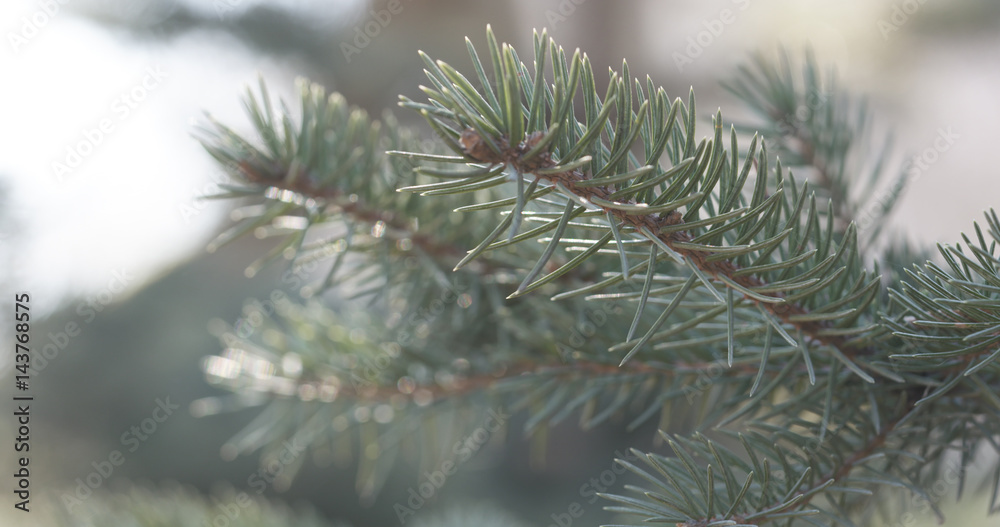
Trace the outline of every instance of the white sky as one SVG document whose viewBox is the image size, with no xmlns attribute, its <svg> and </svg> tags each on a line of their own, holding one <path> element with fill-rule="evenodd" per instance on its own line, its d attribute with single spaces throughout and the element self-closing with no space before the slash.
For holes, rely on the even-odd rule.
<svg viewBox="0 0 1000 527">
<path fill-rule="evenodd" d="M 221 173 L 191 135 L 206 109 L 233 127 L 247 124 L 240 105 L 241 90 L 262 72 L 273 94 L 289 97 L 295 65 L 281 65 L 246 54 L 240 44 L 214 34 L 191 33 L 170 42 L 169 46 L 126 39 L 63 8 L 15 51 L 10 35 L 23 33 L 23 17 L 41 17 L 34 2 L 0 3 L 0 60 L 5 74 L 0 86 L 0 146 L 0 179 L 11 193 L 6 200 L 15 223 L 0 227 L 0 244 L 5 245 L 8 287 L 33 293 L 33 307 L 39 315 L 52 311 L 62 302 L 103 292 L 117 274 L 131 276 L 130 292 L 191 253 L 201 251 L 218 228 L 225 206 L 212 202 L 199 202 L 195 197 L 210 191 Z M 53 162 L 67 163 L 69 147 L 88 153 L 82 142 L 99 142 L 62 181 L 54 173 Z M 144 99 L 129 106 L 122 96 L 132 93 Z M 111 133 L 96 133 L 103 120 Z M 164 78 L 156 81 L 149 70 Z"/>
</svg>

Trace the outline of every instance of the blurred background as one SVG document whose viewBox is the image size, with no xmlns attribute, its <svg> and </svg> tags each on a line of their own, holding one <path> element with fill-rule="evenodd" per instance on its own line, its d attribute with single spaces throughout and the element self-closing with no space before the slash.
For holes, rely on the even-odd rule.
<svg viewBox="0 0 1000 527">
<path fill-rule="evenodd" d="M 503 40 L 528 51 L 532 29 L 546 27 L 559 45 L 586 50 L 599 73 L 627 58 L 633 75 L 649 75 L 673 97 L 695 88 L 703 115 L 720 106 L 728 119 L 745 114 L 720 85 L 752 52 L 812 48 L 821 64 L 835 66 L 840 83 L 869 96 L 879 130 L 893 132 L 900 162 L 933 149 L 936 153 L 910 185 L 890 221 L 892 231 L 921 245 L 956 241 L 988 207 L 1000 207 L 1000 184 L 992 160 L 1000 106 L 1000 3 L 991 0 L 939 1 L 913 0 L 710 0 L 701 2 L 568 0 L 396 0 L 393 14 L 382 0 L 35 0 L 0 4 L 2 80 L 0 84 L 0 287 L 6 300 L 14 291 L 31 293 L 35 346 L 52 345 L 55 357 L 42 366 L 32 387 L 32 489 L 54 493 L 55 500 L 37 507 L 60 507 L 59 492 L 73 488 L 123 444 L 122 437 L 164 404 L 179 407 L 135 446 L 106 482 L 108 488 L 156 487 L 176 482 L 207 495 L 227 486 L 245 490 L 258 465 L 255 457 L 222 460 L 220 445 L 254 417 L 254 410 L 195 420 L 189 403 L 218 392 L 204 381 L 199 359 L 220 349 L 208 329 L 214 319 L 234 323 L 247 299 L 267 297 L 276 287 L 279 268 L 247 278 L 242 272 L 266 247 L 249 237 L 208 256 L 205 244 L 226 225 L 232 204 L 200 201 L 224 176 L 191 135 L 206 112 L 242 132 L 250 129 L 239 102 L 246 85 L 263 76 L 273 94 L 293 101 L 294 77 L 306 76 L 376 115 L 395 106 L 398 93 L 417 98 L 424 79 L 417 49 L 467 70 L 466 34 L 482 49 L 488 23 Z M 512 436 L 506 444 L 492 444 L 468 463 L 416 517 L 430 516 L 455 504 L 486 503 L 524 525 L 546 526 L 576 501 L 584 511 L 572 525 L 596 525 L 613 519 L 579 489 L 610 467 L 617 451 L 650 446 L 651 429 L 625 436 L 615 425 L 585 433 L 570 423 L 548 439 L 558 444 L 543 466 L 529 466 L 528 445 Z M 373 503 L 359 503 L 353 485 L 353 468 L 309 464 L 288 489 L 268 488 L 265 495 L 314 507 L 320 516 L 359 525 L 398 525 L 392 505 L 406 498 L 418 475 L 404 467 Z M 0 525 L 24 519 L 12 512 L 9 491 L 0 498 Z M 979 525 L 986 504 L 951 512 Z M 7 409 L 0 418 L 0 437 L 12 438 L 15 431 Z M 13 376 L 7 353 L 0 360 L 4 380 Z M 0 454 L 3 467 L 14 467 L 7 447 Z M 44 509 L 29 516 L 44 526 Z M 3 325 L 0 336 L 9 342 L 11 328 Z"/>
</svg>

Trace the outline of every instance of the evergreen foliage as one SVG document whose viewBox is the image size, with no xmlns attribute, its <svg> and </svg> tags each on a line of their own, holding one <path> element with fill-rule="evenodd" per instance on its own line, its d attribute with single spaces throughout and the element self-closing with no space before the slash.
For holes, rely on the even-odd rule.
<svg viewBox="0 0 1000 527">
<path fill-rule="evenodd" d="M 332 524 L 324 520 L 313 510 L 299 505 L 293 508 L 279 501 L 271 501 L 231 489 L 217 493 L 208 498 L 203 497 L 196 491 L 173 484 L 156 489 L 133 485 L 128 491 L 98 491 L 70 514 L 57 505 L 42 508 L 40 525 L 63 527 L 105 527 L 115 525 L 134 527 L 216 526 L 223 525 L 233 527 L 317 527 L 348 526 L 342 523 Z M 493 525 L 513 526 L 517 523 L 487 505 L 475 505 L 462 508 L 452 508 L 434 517 L 413 522 L 419 527 L 444 527 L 467 524 L 469 518 L 476 518 L 493 517 Z M 30 522 L 26 526 L 37 525 Z"/>
<path fill-rule="evenodd" d="M 890 142 L 876 139 L 864 104 L 822 76 L 808 55 L 799 76 L 784 53 L 774 62 L 757 57 L 726 84 L 760 119 L 737 127 L 714 112 L 709 132 L 699 135 L 695 93 L 673 99 L 650 79 L 634 79 L 626 62 L 601 83 L 585 53 L 567 53 L 543 33 L 535 35 L 530 66 L 488 29 L 484 56 L 467 40 L 472 67 L 468 75 L 421 52 L 429 82 L 423 103 L 402 96 L 400 106 L 422 115 L 438 140 L 422 142 L 387 115 L 379 122 L 303 81 L 300 111 L 275 110 L 263 85 L 246 99 L 256 137 L 251 141 L 215 121 L 201 135 L 207 149 L 235 178 L 222 197 L 253 199 L 236 226 L 213 243 L 213 248 L 248 232 L 281 239 L 249 272 L 278 257 L 294 260 L 286 282 L 313 298 L 303 304 L 280 294 L 270 308 L 250 303 L 246 315 L 261 324 L 219 329 L 226 351 L 205 361 L 208 378 L 235 391 L 232 399 L 202 401 L 206 413 L 248 404 L 267 404 L 259 420 L 232 439 L 227 452 L 269 451 L 291 436 L 330 451 L 353 452 L 360 461 L 359 492 L 369 496 L 380 488 L 397 453 L 409 453 L 430 467 L 450 454 L 447 447 L 482 425 L 483 408 L 527 414 L 524 433 L 544 436 L 545 428 L 577 414 L 585 429 L 623 413 L 632 429 L 656 417 L 671 454 L 640 453 L 641 467 L 620 459 L 644 483 L 604 497 L 631 522 L 671 522 L 679 525 L 850 524 L 892 507 L 888 488 L 921 493 L 949 467 L 948 451 L 958 451 L 959 496 L 978 448 L 999 450 L 1000 262 L 1000 221 L 994 211 L 957 245 L 941 245 L 935 261 L 906 246 L 879 241 L 882 226 L 906 179 L 892 168 Z M 672 403 L 699 393 L 698 432 L 690 436 L 668 434 Z M 302 288 L 300 268 L 319 260 L 330 268 L 324 281 Z M 1000 465 L 993 467 L 991 511 L 996 508 Z M 874 221 L 854 222 L 864 209 L 882 215 Z M 873 210 L 866 198 L 889 191 Z M 716 372 L 707 387 L 700 380 L 708 369 Z"/>
</svg>

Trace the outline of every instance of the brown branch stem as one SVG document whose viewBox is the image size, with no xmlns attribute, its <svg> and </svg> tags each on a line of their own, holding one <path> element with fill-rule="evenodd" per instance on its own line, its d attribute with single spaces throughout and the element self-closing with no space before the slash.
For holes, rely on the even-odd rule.
<svg viewBox="0 0 1000 527">
<path fill-rule="evenodd" d="M 551 168 L 557 165 L 546 152 L 526 161 L 522 157 L 542 137 L 538 131 L 520 145 L 511 148 L 505 141 L 500 141 L 503 155 L 499 156 L 489 148 L 475 130 L 468 129 L 461 135 L 462 144 L 468 156 L 483 162 L 509 164 L 522 174 L 533 174 L 538 178 L 554 184 L 559 183 L 576 196 L 585 199 L 596 198 L 606 201 L 614 201 L 611 196 L 614 190 L 606 186 L 585 186 L 577 185 L 588 178 L 585 174 L 577 170 L 557 173 L 536 174 L 538 170 Z M 747 289 L 766 287 L 767 283 L 753 275 L 735 275 L 740 267 L 728 260 L 708 260 L 711 253 L 679 247 L 678 243 L 690 242 L 694 236 L 688 231 L 659 232 L 662 227 L 683 224 L 682 215 L 675 210 L 666 215 L 634 212 L 595 205 L 612 215 L 638 232 L 653 233 L 659 240 L 713 278 L 724 277 Z M 837 335 L 819 335 L 822 331 L 832 327 L 827 321 L 812 321 L 794 320 L 794 316 L 810 314 L 808 310 L 795 302 L 770 303 L 748 298 L 782 321 L 796 328 L 816 342 L 836 348 L 849 357 L 859 354 L 874 354 L 874 350 L 849 344 L 848 337 Z M 722 281 L 728 288 L 733 286 Z"/>
</svg>

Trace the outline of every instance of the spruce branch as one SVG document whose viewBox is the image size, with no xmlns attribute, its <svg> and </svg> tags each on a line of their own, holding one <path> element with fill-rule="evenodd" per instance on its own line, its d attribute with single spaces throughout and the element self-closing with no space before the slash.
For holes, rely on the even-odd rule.
<svg viewBox="0 0 1000 527">
<path fill-rule="evenodd" d="M 492 400 L 511 408 L 528 407 L 532 432 L 580 411 L 586 426 L 593 426 L 630 404 L 636 416 L 633 427 L 665 412 L 668 401 L 693 395 L 683 387 L 700 383 L 699 376 L 715 359 L 711 356 L 693 357 L 689 366 L 672 367 L 635 361 L 621 371 L 613 367 L 613 359 L 599 352 L 625 336 L 607 321 L 620 315 L 617 300 L 611 299 L 597 310 L 607 331 L 587 337 L 585 345 L 564 345 L 576 338 L 565 331 L 593 318 L 594 303 L 578 300 L 556 304 L 530 297 L 505 303 L 498 292 L 522 264 L 497 248 L 462 268 L 453 279 L 443 272 L 459 263 L 469 242 L 489 231 L 484 224 L 441 220 L 456 214 L 507 206 L 504 200 L 487 201 L 442 198 L 433 201 L 391 191 L 392 184 L 423 183 L 428 174 L 447 176 L 450 171 L 426 165 L 414 173 L 410 164 L 381 154 L 379 148 L 409 149 L 418 143 L 387 114 L 380 124 L 319 87 L 300 80 L 301 110 L 297 116 L 286 108 L 275 112 L 262 85 L 259 96 L 248 94 L 247 107 L 257 138 L 249 139 L 218 123 L 201 135 L 207 150 L 233 172 L 238 183 L 224 197 L 255 198 L 262 206 L 219 240 L 223 243 L 251 230 L 272 229 L 277 236 L 292 216 L 306 220 L 273 252 L 304 260 L 333 259 L 322 288 L 337 284 L 349 295 L 378 297 L 389 313 L 385 324 L 366 316 L 358 319 L 314 305 L 302 305 L 287 295 L 270 295 L 275 306 L 247 305 L 244 319 L 264 322 L 217 330 L 225 350 L 203 364 L 209 381 L 236 393 L 234 397 L 205 399 L 196 405 L 200 415 L 266 404 L 260 418 L 226 445 L 227 456 L 262 449 L 308 431 L 311 444 L 321 444 L 328 437 L 349 437 L 348 431 L 371 426 L 351 417 L 351 425 L 316 430 L 309 415 L 367 415 L 382 405 L 453 415 L 464 399 Z M 381 465 L 359 473 L 359 489 L 373 494 L 388 469 Z M 594 272 L 580 267 L 558 279 L 561 287 L 579 288 Z M 551 393 L 534 389 L 552 382 L 568 388 L 552 404 L 536 405 Z M 522 210 L 524 225 L 548 225 L 552 220 L 542 211 Z M 672 387 L 640 408 L 640 396 L 649 396 L 654 382 Z M 561 241 L 568 241 L 593 215 L 580 215 Z M 724 380 L 745 381 L 728 373 L 699 392 L 725 388 Z M 446 157 L 434 152 L 419 156 L 432 162 Z M 566 259 L 550 249 L 550 266 Z M 430 312 L 443 298 L 451 306 Z M 384 367 L 368 368 L 377 359 L 389 362 Z M 290 282 L 301 283 L 303 277 L 295 272 Z M 489 179 L 487 164 L 478 169 Z"/>
<path fill-rule="evenodd" d="M 799 346 L 792 334 L 801 334 L 808 340 L 800 345 L 825 349 L 867 380 L 873 380 L 864 361 L 879 354 L 864 331 L 844 332 L 846 323 L 875 317 L 877 276 L 857 281 L 862 272 L 854 227 L 849 228 L 836 246 L 832 210 L 827 212 L 823 231 L 817 206 L 808 189 L 785 188 L 780 164 L 775 171 L 774 192 L 768 192 L 769 173 L 765 148 L 756 155 L 754 139 L 741 169 L 738 163 L 735 130 L 731 133 L 732 155 L 724 148 L 721 113 L 714 117 L 715 136 L 695 144 L 695 107 L 693 91 L 686 106 L 679 98 L 670 104 L 664 90 L 631 82 L 626 64 L 621 74 L 612 72 L 606 97 L 600 100 L 588 59 L 577 51 L 571 59 L 543 33 L 535 36 L 535 74 L 518 61 L 512 47 L 498 45 L 489 29 L 490 54 L 499 80 L 496 106 L 467 79 L 448 65 L 423 55 L 434 88 L 422 88 L 430 102 L 418 104 L 405 98 L 400 105 L 418 110 L 460 156 L 451 162 L 509 168 L 515 182 L 531 175 L 531 187 L 555 188 L 565 200 L 563 222 L 589 210 L 605 220 L 603 236 L 589 236 L 589 246 L 558 270 L 536 279 L 538 264 L 510 297 L 516 299 L 590 259 L 614 239 L 625 270 L 631 257 L 618 239 L 627 234 L 631 242 L 643 240 L 656 255 L 663 252 L 690 273 L 692 282 L 674 297 L 678 302 L 693 289 L 703 288 L 732 313 L 734 303 L 756 306 L 789 344 Z M 623 363 L 648 343 L 673 309 L 669 308 L 643 337 L 630 341 Z M 474 185 L 476 175 L 440 184 L 458 193 Z M 757 164 L 757 180 L 748 204 L 743 193 L 753 162 Z M 865 291 L 851 303 L 838 302 L 833 292 L 841 293 L 848 284 L 856 284 L 848 295 Z M 519 190 L 511 214 L 517 218 L 532 197 Z M 578 90 L 584 95 L 584 122 L 575 117 L 573 98 Z M 551 56 L 553 84 L 547 85 L 541 79 L 547 56 Z M 642 162 L 631 149 L 639 142 L 647 153 Z M 674 166 L 663 169 L 659 163 L 665 152 Z M 489 85 L 482 71 L 476 70 L 484 87 Z M 603 285 L 624 280 L 624 272 Z M 470 46 L 474 64 L 482 62 Z M 733 316 L 727 330 L 733 332 Z"/>
<path fill-rule="evenodd" d="M 649 521 L 667 520 L 686 526 L 729 525 L 754 525 L 819 515 L 831 523 L 845 523 L 866 507 L 872 496 L 878 495 L 879 502 L 888 502 L 886 493 L 906 491 L 930 500 L 925 489 L 939 479 L 946 464 L 947 438 L 956 438 L 961 454 L 960 468 L 967 465 L 977 444 L 988 443 L 997 448 L 995 439 L 1000 431 L 1000 421 L 992 411 L 972 419 L 970 400 L 939 401 L 936 408 L 914 405 L 921 395 L 917 391 L 900 392 L 896 386 L 885 386 L 872 393 L 850 393 L 833 400 L 833 412 L 826 409 L 818 392 L 774 405 L 773 412 L 748 421 L 746 432 L 722 431 L 724 437 L 734 439 L 744 447 L 742 456 L 699 434 L 692 439 L 673 437 L 669 442 L 676 457 L 668 458 L 653 454 L 640 454 L 640 458 L 656 471 L 652 472 L 620 460 L 629 470 L 653 485 L 652 489 L 626 485 L 632 496 L 603 495 L 618 504 L 608 508 Z M 957 493 L 960 498 L 966 477 L 963 467 L 956 477 Z M 713 476 L 714 470 L 723 473 L 726 479 L 720 483 Z M 941 512 L 932 501 L 928 503 L 942 521 Z M 780 467 L 780 476 L 776 477 L 774 466 Z M 831 383 L 828 387 L 831 391 L 840 383 Z"/>
<path fill-rule="evenodd" d="M 686 401 L 705 435 L 664 436 L 675 455 L 641 454 L 649 469 L 622 462 L 651 488 L 627 487 L 630 496 L 607 495 L 621 512 L 690 526 L 846 523 L 865 512 L 870 496 L 896 488 L 919 494 L 939 475 L 950 447 L 959 449 L 963 471 L 981 444 L 1000 452 L 1000 258 L 1000 222 L 993 210 L 958 246 L 939 245 L 941 261 L 915 265 L 886 292 L 880 268 L 866 269 L 853 216 L 855 174 L 868 120 L 849 117 L 859 108 L 833 85 L 821 89 L 812 59 L 807 57 L 803 85 L 792 79 L 789 66 L 759 61 L 734 90 L 773 124 L 784 122 L 815 89 L 832 96 L 798 125 L 755 134 L 744 150 L 716 111 L 710 136 L 697 140 L 695 95 L 672 100 L 649 80 L 633 79 L 626 63 L 600 91 L 588 57 L 579 51 L 568 54 L 543 33 L 535 35 L 532 68 L 488 29 L 486 61 L 494 73 L 491 81 L 473 44 L 466 40 L 475 73 L 470 78 L 425 54 L 427 103 L 402 98 L 401 106 L 418 111 L 442 141 L 442 149 L 420 144 L 388 116 L 381 125 L 314 88 L 304 89 L 301 116 L 250 99 L 249 110 L 258 138 L 251 142 L 217 123 L 205 146 L 241 180 L 225 197 L 255 197 L 265 204 L 224 240 L 251 230 L 292 233 L 273 255 L 307 257 L 321 247 L 339 247 L 330 275 L 383 302 L 360 309 L 284 300 L 248 335 L 234 327 L 215 328 L 227 350 L 205 362 L 206 374 L 236 395 L 200 401 L 200 414 L 246 405 L 267 405 L 256 422 L 232 438 L 226 453 L 269 452 L 284 439 L 299 438 L 318 449 L 347 449 L 359 459 L 358 491 L 369 497 L 379 489 L 399 452 L 432 452 L 471 429 L 486 410 L 527 413 L 524 434 L 536 433 L 577 413 L 585 429 L 627 413 L 631 430 L 658 415 L 664 431 L 672 408 Z M 778 138 L 778 154 L 817 171 L 816 186 L 801 182 L 769 155 L 768 138 Z M 883 148 L 867 181 L 874 185 L 885 173 Z M 334 232 L 309 245 L 306 232 L 332 227 Z"/>
<path fill-rule="evenodd" d="M 684 508 L 675 496 L 671 502 L 643 490 L 645 499 L 608 495 L 612 500 L 629 505 L 612 509 L 649 518 L 666 514 L 654 505 L 666 503 L 674 513 L 670 518 L 684 525 L 708 525 L 718 521 L 754 525 L 816 513 L 840 524 L 864 505 L 864 501 L 838 499 L 838 495 L 864 496 L 890 488 L 901 488 L 927 499 L 942 522 L 942 515 L 923 489 L 939 480 L 948 444 L 958 444 L 960 455 L 956 494 L 961 497 L 966 477 L 965 469 L 977 445 L 988 445 L 1000 455 L 1000 401 L 996 396 L 1000 373 L 996 363 L 998 335 L 995 317 L 1000 307 L 996 247 L 1000 225 L 994 210 L 986 215 L 989 238 L 977 224 L 975 242 L 963 236 L 967 248 L 940 246 L 943 260 L 953 263 L 948 272 L 931 262 L 910 271 L 911 280 L 892 292 L 895 313 L 884 321 L 917 352 L 892 356 L 894 368 L 905 380 L 902 384 L 886 383 L 859 391 L 857 383 L 830 382 L 798 392 L 795 399 L 774 405 L 771 411 L 760 411 L 745 423 L 766 432 L 765 436 L 790 441 L 808 452 L 823 444 L 835 447 L 828 457 L 809 455 L 810 465 L 788 460 L 775 451 L 754 462 L 753 470 L 745 470 L 747 481 L 740 500 L 723 514 L 717 509 Z M 807 470 L 824 476 L 803 482 L 777 500 L 761 500 L 757 506 L 741 515 L 738 507 L 747 493 L 757 489 L 751 480 L 767 470 L 762 459 L 779 459 L 785 467 L 798 467 L 794 473 L 805 475 Z M 854 435 L 843 445 L 835 444 L 843 434 Z M 818 466 L 811 463 L 830 458 L 834 464 Z M 806 411 L 822 419 L 799 418 Z M 811 434 L 791 433 L 792 429 L 812 430 Z M 990 501 L 995 504 L 998 494 L 995 484 Z M 833 427 L 837 415 L 848 421 Z M 647 473 L 630 466 L 633 471 L 647 479 Z M 668 481 L 680 467 L 672 468 Z M 705 472 L 691 476 L 705 478 Z M 819 506 L 808 506 L 819 499 Z"/>
<path fill-rule="evenodd" d="M 564 226 L 578 214 L 593 213 L 590 236 L 574 242 L 581 252 L 562 268 L 536 279 L 538 264 L 509 298 L 518 298 L 588 260 L 614 241 L 623 271 L 577 291 L 555 295 L 556 299 L 597 291 L 621 283 L 643 244 L 650 248 L 646 284 L 637 299 L 641 307 L 656 299 L 668 304 L 644 337 L 628 340 L 611 351 L 628 349 L 623 364 L 656 336 L 687 295 L 696 290 L 715 299 L 719 314 L 727 312 L 726 337 L 733 358 L 736 311 L 753 305 L 789 344 L 800 349 L 808 380 L 788 378 L 803 400 L 818 394 L 817 350 L 823 354 L 821 373 L 832 372 L 824 392 L 848 390 L 865 396 L 853 406 L 871 411 L 872 432 L 853 438 L 859 449 L 824 472 L 807 465 L 802 473 L 829 474 L 831 481 L 846 477 L 886 441 L 881 422 L 886 413 L 873 400 L 874 388 L 861 388 L 852 375 L 876 384 L 875 374 L 899 384 L 877 389 L 893 401 L 903 394 L 907 403 L 889 416 L 918 410 L 957 388 L 961 379 L 939 369 L 900 368 L 897 359 L 931 359 L 931 354 L 903 355 L 891 336 L 914 340 L 945 339 L 901 330 L 898 318 L 884 317 L 877 277 L 862 269 L 855 225 L 848 223 L 841 234 L 836 227 L 838 209 L 832 202 L 822 215 L 806 185 L 800 193 L 779 162 L 771 176 L 765 147 L 756 155 L 754 138 L 740 170 L 735 130 L 731 133 L 732 155 L 723 147 L 721 113 L 714 116 L 714 137 L 695 143 L 695 97 L 669 104 L 663 91 L 631 79 L 625 64 L 621 74 L 613 72 L 603 102 L 596 90 L 587 57 L 576 52 L 571 59 L 544 34 L 535 36 L 535 73 L 519 61 L 512 47 L 498 44 L 489 28 L 487 37 L 499 94 L 491 106 L 491 87 L 479 67 L 481 91 L 445 63 L 423 56 L 433 88 L 421 88 L 430 97 L 427 104 L 403 98 L 401 105 L 419 111 L 456 153 L 455 163 L 505 168 L 518 185 L 511 214 L 518 217 L 532 200 L 565 210 L 550 221 L 550 244 L 559 240 Z M 996 259 L 981 234 L 975 257 L 953 250 L 941 251 L 956 272 L 965 267 L 963 280 L 970 289 L 991 278 Z M 685 510 L 675 501 L 670 511 L 643 504 L 647 520 L 709 522 L 713 517 L 713 492 L 709 489 L 698 506 Z M 834 169 L 817 152 L 817 143 L 805 143 L 805 161 L 821 168 L 821 182 L 846 204 L 846 194 L 835 192 L 846 179 L 843 167 Z M 797 517 L 808 512 L 787 500 L 764 508 L 763 501 L 739 521 Z M 661 253 L 674 261 L 673 271 L 690 271 L 670 288 L 651 289 Z M 995 328 L 985 321 L 978 332 L 962 337 L 983 339 L 955 355 L 994 345 Z M 532 188 L 554 188 L 562 199 L 535 200 L 522 190 L 525 176 Z M 753 413 L 737 411 L 726 423 L 737 417 L 756 427 L 768 402 L 756 400 Z M 843 403 L 826 396 L 816 402 L 815 414 L 824 416 L 823 437 L 832 408 Z M 770 416 L 786 419 L 803 411 L 804 403 L 797 400 Z M 910 297 L 909 303 L 942 309 L 948 301 Z M 831 142 L 839 164 L 848 156 L 843 137 Z M 579 89 L 585 102 L 582 121 L 577 120 L 572 101 Z M 937 321 L 975 316 L 969 311 L 956 318 L 954 307 L 932 316 Z M 461 193 L 475 181 L 467 179 L 441 185 Z M 916 274 L 917 282 L 940 295 L 944 287 Z M 551 85 L 541 77 L 547 55 L 552 57 Z M 751 167 L 755 168 L 756 182 L 746 198 L 744 189 Z M 916 387 L 934 387 L 927 396 L 912 398 Z M 966 311 L 978 308 L 981 302 L 963 300 Z M 834 376 L 839 361 L 848 375 Z M 978 367 L 989 366 L 995 358 L 991 353 Z M 660 156 L 669 157 L 670 167 L 660 167 Z M 820 482 L 809 491 L 818 493 L 826 487 Z M 473 64 L 482 63 L 470 45 Z M 994 298 L 976 299 L 993 306 Z M 781 87 L 794 93 L 794 86 L 784 83 Z M 975 394 L 966 402 L 978 406 Z"/>
<path fill-rule="evenodd" d="M 859 222 L 863 228 L 872 227 L 862 245 L 869 246 L 878 239 L 895 204 L 905 189 L 906 172 L 890 163 L 893 142 L 891 136 L 876 138 L 867 100 L 856 98 L 839 86 L 835 70 L 822 74 L 811 51 L 807 51 L 801 61 L 801 74 L 797 75 L 786 50 L 780 48 L 777 61 L 767 60 L 759 53 L 753 56 L 750 64 L 739 68 L 739 74 L 722 84 L 758 116 L 759 122 L 737 126 L 741 130 L 761 134 L 770 151 L 789 166 L 802 170 L 833 204 L 836 231 L 844 233 L 852 221 Z M 876 206 L 870 206 L 870 200 L 888 178 L 892 178 Z"/>
<path fill-rule="evenodd" d="M 383 155 L 383 150 L 414 142 L 405 132 L 401 132 L 390 114 L 384 116 L 384 123 L 371 120 L 363 110 L 349 107 L 339 93 L 326 96 L 322 87 L 299 79 L 301 103 L 300 116 L 293 115 L 282 103 L 282 111 L 277 116 L 262 80 L 259 87 L 260 96 L 247 92 L 246 107 L 259 141 L 245 139 L 229 128 L 213 120 L 200 136 L 203 145 L 242 185 L 228 187 L 222 198 L 257 196 L 263 207 L 212 243 L 208 249 L 214 250 L 247 232 L 254 231 L 262 235 L 288 235 L 265 259 L 252 263 L 249 269 L 255 272 L 271 259 L 284 255 L 291 258 L 306 256 L 311 253 L 347 253 L 354 239 L 367 250 L 372 246 L 363 239 L 382 239 L 381 246 L 390 251 L 413 247 L 445 266 L 465 253 L 458 246 L 418 231 L 412 217 L 398 212 L 413 206 L 391 192 L 402 174 L 408 175 L 408 168 L 392 165 Z M 329 242 L 321 239 L 334 223 L 341 228 Z M 304 244 L 309 231 L 320 231 L 317 242 Z M 320 288 L 332 286 L 335 277 L 332 272 Z"/>
<path fill-rule="evenodd" d="M 937 246 L 945 268 L 931 261 L 907 271 L 909 279 L 890 291 L 894 308 L 893 315 L 885 318 L 884 324 L 909 345 L 909 351 L 890 356 L 901 368 L 934 373 L 945 378 L 942 388 L 930 394 L 928 398 L 940 397 L 949 388 L 982 374 L 988 375 L 997 373 L 997 359 L 1000 355 L 1000 260 L 997 255 L 997 245 L 1000 241 L 1000 221 L 994 209 L 985 214 L 988 230 L 985 234 L 979 224 L 974 224 L 975 238 L 962 234 L 963 244 Z"/>
<path fill-rule="evenodd" d="M 706 245 L 692 243 L 694 237 L 691 232 L 673 228 L 683 225 L 682 215 L 675 209 L 682 204 L 678 200 L 663 207 L 666 214 L 644 211 L 652 207 L 632 202 L 624 203 L 613 201 L 614 187 L 592 185 L 592 180 L 579 171 L 547 172 L 557 165 L 550 159 L 541 159 L 531 163 L 524 162 L 518 150 L 502 146 L 503 157 L 490 155 L 473 129 L 467 129 L 462 136 L 462 142 L 470 156 L 484 162 L 511 164 L 517 172 L 532 173 L 544 170 L 537 180 L 547 181 L 561 190 L 594 205 L 620 222 L 617 228 L 627 227 L 652 239 L 656 245 L 681 257 L 683 261 L 731 289 L 745 293 L 748 301 L 762 307 L 785 323 L 812 337 L 814 341 L 840 349 L 850 356 L 857 354 L 875 354 L 871 348 L 852 349 L 846 336 L 823 334 L 833 326 L 826 317 L 812 317 L 809 311 L 798 303 L 783 301 L 784 293 L 779 291 L 772 295 L 753 294 L 774 287 L 753 274 L 737 274 L 741 269 L 731 259 L 717 258 L 727 253 L 706 251 Z M 757 250 L 765 250 L 761 246 L 781 242 L 790 231 L 779 233 L 780 239 L 766 241 L 751 247 Z M 692 199 L 700 199 L 702 194 L 693 194 Z M 530 137 L 524 148 L 531 147 Z M 848 231 L 848 239 L 854 231 Z M 718 250 L 727 248 L 713 247 Z"/>
</svg>

